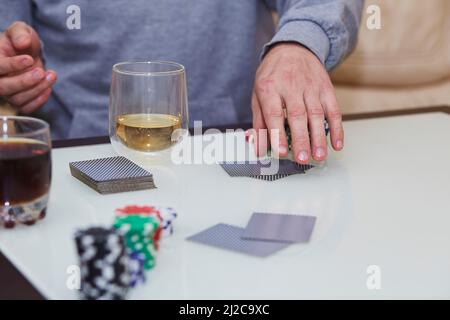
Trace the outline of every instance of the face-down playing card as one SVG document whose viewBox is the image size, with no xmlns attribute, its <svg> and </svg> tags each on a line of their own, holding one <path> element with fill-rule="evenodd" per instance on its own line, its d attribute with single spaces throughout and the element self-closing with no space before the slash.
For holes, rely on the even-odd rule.
<svg viewBox="0 0 450 320">
<path fill-rule="evenodd" d="M 100 193 L 111 193 L 138 190 L 155 188 L 152 174 L 124 157 L 108 157 L 110 158 L 94 159 L 90 160 L 73 162 L 69 163 L 71 174 L 75 177 Z"/>
<path fill-rule="evenodd" d="M 78 170 L 84 174 L 94 182 L 116 181 L 126 179 L 137 179 L 152 176 L 148 171 L 140 167 L 125 157 L 117 156 L 115 157 L 87 160 L 83 161 L 71 162 L 70 166 Z"/>
<path fill-rule="evenodd" d="M 312 216 L 283 214 L 261 213 L 254 213 L 242 234 L 242 239 L 253 240 L 257 240 L 274 241 L 284 243 L 308 242 L 310 238 L 315 225 L 316 217 Z"/>
<path fill-rule="evenodd" d="M 288 246 L 289 243 L 274 242 L 253 240 L 246 240 L 242 239 L 242 234 L 245 228 L 242 228 L 226 224 L 218 224 L 214 226 L 187 238 L 187 240 L 198 242 L 204 244 L 222 248 L 225 249 L 239 252 L 261 257 L 264 257 L 274 253 Z"/>
<path fill-rule="evenodd" d="M 278 176 L 278 178 L 284 177 L 289 175 L 303 173 L 313 167 L 313 165 L 305 164 L 307 165 L 298 164 L 290 160 L 286 159 L 270 159 L 270 161 L 262 161 L 230 162 L 225 162 L 219 163 L 222 167 L 230 176 L 235 177 L 248 176 L 246 177 L 269 176 Z"/>
<path fill-rule="evenodd" d="M 276 174 L 272 175 L 259 175 L 249 176 L 249 177 L 261 180 L 269 181 L 273 181 L 277 180 L 290 176 L 290 174 Z"/>
</svg>

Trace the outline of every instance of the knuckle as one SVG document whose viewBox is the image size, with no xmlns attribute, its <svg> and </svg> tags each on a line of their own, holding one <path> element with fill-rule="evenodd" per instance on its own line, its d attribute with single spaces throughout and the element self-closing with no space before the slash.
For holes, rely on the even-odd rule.
<svg viewBox="0 0 450 320">
<path fill-rule="evenodd" d="M 19 57 L 17 56 L 9 60 L 9 62 L 8 66 L 9 70 L 18 71 L 19 71 L 23 68 L 21 64 L 22 57 Z"/>
<path fill-rule="evenodd" d="M 326 79 L 326 80 L 322 82 L 322 90 L 326 93 L 335 95 L 334 94 L 334 87 L 332 83 L 329 79 Z"/>
<path fill-rule="evenodd" d="M 12 94 L 11 86 L 0 78 L 0 97 L 4 97 L 6 98 L 10 95 Z"/>
<path fill-rule="evenodd" d="M 283 117 L 284 119 L 284 113 L 283 109 L 279 108 L 270 108 L 267 113 L 269 117 L 275 118 L 279 118 Z"/>
<path fill-rule="evenodd" d="M 334 108 L 327 113 L 327 118 L 332 121 L 341 121 L 342 119 L 342 115 L 341 111 L 337 108 Z"/>
<path fill-rule="evenodd" d="M 257 80 L 255 87 L 257 92 L 262 93 L 266 93 L 271 90 L 272 87 L 275 80 L 270 77 L 264 77 Z"/>
<path fill-rule="evenodd" d="M 8 59 L 6 68 L 7 70 L 6 72 L 12 71 L 13 72 L 20 69 L 20 61 L 16 56 L 15 58 L 9 59 Z"/>
<path fill-rule="evenodd" d="M 293 142 L 302 148 L 306 148 L 310 146 L 310 142 L 309 138 L 307 134 L 297 134 L 299 135 L 294 135 L 292 136 L 293 140 Z"/>
<path fill-rule="evenodd" d="M 18 86 L 23 89 L 24 88 L 25 88 L 32 82 L 32 78 L 30 74 L 25 74 L 21 76 L 18 81 Z"/>
<path fill-rule="evenodd" d="M 306 111 L 304 107 L 300 106 L 297 107 L 288 109 L 287 112 L 288 118 L 295 119 L 300 119 L 306 117 Z"/>
<path fill-rule="evenodd" d="M 316 147 L 325 147 L 326 145 L 326 139 L 324 134 L 321 130 L 320 132 L 318 132 L 312 137 L 313 143 Z"/>
<path fill-rule="evenodd" d="M 339 133 L 339 132 L 343 132 L 343 128 L 341 124 L 342 123 L 336 123 L 332 125 L 331 124 L 330 129 L 331 131 Z"/>
<path fill-rule="evenodd" d="M 312 77 L 308 75 L 305 75 L 304 79 L 305 87 L 308 88 L 313 88 L 314 86 L 314 81 Z"/>
<path fill-rule="evenodd" d="M 41 104 L 40 97 L 38 97 L 24 106 L 22 108 L 23 111 L 27 113 L 31 112 L 33 110 Z"/>
<path fill-rule="evenodd" d="M 284 82 L 291 84 L 293 83 L 296 77 L 296 73 L 292 70 L 282 71 L 282 78 Z"/>
<path fill-rule="evenodd" d="M 37 95 L 47 93 L 48 89 L 49 91 L 51 87 L 51 84 L 46 81 L 42 81 L 42 82 L 37 85 L 37 86 L 32 89 L 33 94 Z"/>
<path fill-rule="evenodd" d="M 7 69 L 7 59 L 5 58 L 0 58 L 0 75 L 2 75 L 6 74 L 8 70 Z"/>
<path fill-rule="evenodd" d="M 324 115 L 324 111 L 322 107 L 314 106 L 316 107 L 310 107 L 308 110 L 308 115 L 311 117 L 323 117 Z"/>
<path fill-rule="evenodd" d="M 8 102 L 14 106 L 21 106 L 23 103 L 23 101 L 21 101 L 20 97 L 16 96 L 13 96 L 8 99 Z"/>
</svg>

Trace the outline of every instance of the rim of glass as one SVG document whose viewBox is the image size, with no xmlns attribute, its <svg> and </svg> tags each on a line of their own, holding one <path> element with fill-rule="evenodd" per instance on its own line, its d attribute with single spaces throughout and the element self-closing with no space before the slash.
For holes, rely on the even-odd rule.
<svg viewBox="0 0 450 320">
<path fill-rule="evenodd" d="M 184 73 L 185 67 L 178 63 L 170 61 L 156 60 L 149 61 L 126 61 L 117 63 L 113 65 L 113 71 L 120 74 L 129 75 L 157 76 L 164 75 L 175 75 L 179 74 Z M 147 65 L 151 64 L 168 65 L 176 67 L 178 69 L 167 71 L 155 71 L 151 72 L 145 71 L 129 71 L 119 70 L 119 67 L 126 65 L 130 65 L 132 64 L 145 64 Z"/>
<path fill-rule="evenodd" d="M 45 121 L 41 119 L 31 117 L 23 116 L 14 116 L 10 115 L 6 116 L 1 116 L 0 114 L 0 121 L 17 120 L 24 120 L 32 122 L 38 123 L 43 126 L 42 127 L 35 130 L 29 132 L 9 134 L 0 134 L 0 138 L 9 137 L 24 137 L 37 135 L 42 134 L 49 132 L 49 124 Z"/>
</svg>

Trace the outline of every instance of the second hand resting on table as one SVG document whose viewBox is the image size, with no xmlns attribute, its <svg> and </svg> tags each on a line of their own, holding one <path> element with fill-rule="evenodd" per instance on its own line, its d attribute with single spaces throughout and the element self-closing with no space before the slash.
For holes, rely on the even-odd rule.
<svg viewBox="0 0 450 320">
<path fill-rule="evenodd" d="M 282 157 L 287 155 L 289 150 L 284 126 L 285 118 L 285 109 L 292 137 L 292 149 L 294 158 L 298 163 L 305 164 L 311 160 L 324 161 L 327 155 L 327 147 L 324 126 L 325 115 L 329 123 L 332 145 L 335 150 L 342 150 L 344 136 L 340 111 L 336 99 L 333 86 L 327 72 L 321 62 L 311 51 L 297 43 L 277 43 L 268 51 L 257 70 L 252 98 L 253 125 L 258 156 L 266 153 L 269 142 L 275 154 Z M 14 22 L 5 32 L 0 34 L 0 93 L 13 107 L 25 114 L 35 111 L 47 101 L 57 77 L 56 72 L 52 70 L 46 70 L 41 57 L 40 39 L 36 31 L 24 22 Z M 266 129 L 269 133 L 269 137 L 262 131 Z"/>
</svg>

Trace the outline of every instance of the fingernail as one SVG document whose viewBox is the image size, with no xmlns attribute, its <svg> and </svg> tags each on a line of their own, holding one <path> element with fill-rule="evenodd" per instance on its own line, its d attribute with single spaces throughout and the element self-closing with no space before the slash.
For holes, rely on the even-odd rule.
<svg viewBox="0 0 450 320">
<path fill-rule="evenodd" d="M 279 147 L 279 154 L 283 154 L 287 153 L 287 148 L 285 146 L 281 145 Z"/>
<path fill-rule="evenodd" d="M 50 82 L 54 80 L 54 77 L 52 73 L 48 73 L 46 76 L 46 80 Z"/>
<path fill-rule="evenodd" d="M 298 156 L 298 160 L 301 162 L 304 162 L 308 160 L 308 153 L 304 151 L 300 151 L 302 152 L 299 152 Z"/>
<path fill-rule="evenodd" d="M 22 58 L 20 62 L 23 67 L 31 66 L 33 64 L 33 60 L 32 60 L 29 58 Z"/>
<path fill-rule="evenodd" d="M 39 69 L 35 69 L 32 73 L 33 78 L 37 79 L 38 80 L 43 78 L 44 76 L 43 72 L 41 72 L 43 71 Z"/>
<path fill-rule="evenodd" d="M 23 42 L 26 38 L 26 36 L 22 35 L 20 37 L 19 35 L 16 39 L 15 37 L 15 42 L 19 42 L 17 43 Z"/>
<path fill-rule="evenodd" d="M 317 158 L 321 158 L 325 156 L 325 150 L 323 148 L 319 147 L 320 148 L 317 148 L 315 153 Z"/>
<path fill-rule="evenodd" d="M 337 139 L 336 144 L 337 149 L 342 149 L 343 147 L 343 141 L 342 140 L 338 140 Z"/>
</svg>

